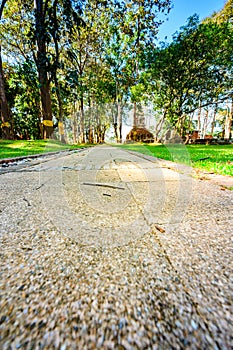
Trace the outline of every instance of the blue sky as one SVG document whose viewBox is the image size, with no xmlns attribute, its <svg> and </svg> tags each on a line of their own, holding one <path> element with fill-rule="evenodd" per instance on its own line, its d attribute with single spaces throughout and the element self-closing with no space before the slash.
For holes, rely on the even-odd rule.
<svg viewBox="0 0 233 350">
<path fill-rule="evenodd" d="M 224 4 L 225 4 L 226 0 L 173 0 L 173 8 L 170 12 L 168 16 L 167 16 L 169 20 L 164 22 L 160 27 L 158 36 L 160 41 L 164 41 L 165 36 L 167 36 L 168 41 L 171 41 L 172 34 L 174 34 L 178 29 L 186 23 L 187 18 L 196 13 L 199 15 L 200 19 L 202 19 L 212 14 L 213 12 L 218 11 L 223 8 Z"/>
</svg>

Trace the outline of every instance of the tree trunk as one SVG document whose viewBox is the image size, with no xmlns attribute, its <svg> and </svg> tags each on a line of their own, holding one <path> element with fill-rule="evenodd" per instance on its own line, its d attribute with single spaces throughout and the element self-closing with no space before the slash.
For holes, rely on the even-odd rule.
<svg viewBox="0 0 233 350">
<path fill-rule="evenodd" d="M 80 100 L 80 141 L 81 143 L 85 143 L 85 136 L 84 119 L 84 104 L 83 95 Z"/>
<path fill-rule="evenodd" d="M 0 47 L 0 113 L 1 119 L 2 125 L 1 123 L 2 138 L 5 139 L 14 139 L 14 134 L 13 121 L 7 100 L 5 91 L 5 87 L 3 71 L 2 63 L 1 50 L 1 44 Z M 2 19 L 2 15 L 4 7 L 7 1 L 8 0 L 2 0 L 0 7 L 0 20 Z"/>
<path fill-rule="evenodd" d="M 106 126 L 103 126 L 100 132 L 100 143 L 104 143 L 105 142 L 105 138 Z"/>
<path fill-rule="evenodd" d="M 216 118 L 218 106 L 217 103 L 214 109 L 214 113 L 213 118 L 211 125 L 211 134 L 213 137 L 214 131 Z"/>
<path fill-rule="evenodd" d="M 189 115 L 188 127 L 187 132 L 190 133 L 191 129 L 192 122 L 194 117 L 194 111 L 193 113 Z"/>
<path fill-rule="evenodd" d="M 184 127 L 184 122 L 186 118 L 186 116 L 181 113 L 183 112 L 179 111 L 180 115 L 179 113 L 178 119 L 176 125 L 176 131 L 178 135 L 182 138 L 183 137 Z"/>
<path fill-rule="evenodd" d="M 201 109 L 202 111 L 201 106 L 201 100 L 199 104 L 198 115 L 198 123 L 197 128 L 199 135 L 200 138 L 201 126 Z"/>
<path fill-rule="evenodd" d="M 114 131 L 117 143 L 121 143 L 122 141 L 122 122 L 121 105 L 121 101 L 120 96 L 118 93 L 118 82 L 116 82 L 116 100 L 117 112 L 115 117 L 114 118 L 114 122 L 113 127 L 114 125 Z"/>
<path fill-rule="evenodd" d="M 96 139 L 96 143 L 100 143 L 100 128 L 97 124 L 96 130 L 95 128 Z"/>
<path fill-rule="evenodd" d="M 137 104 L 135 101 L 133 104 L 133 128 L 137 128 L 138 124 L 137 119 Z"/>
<path fill-rule="evenodd" d="M 76 111 L 75 104 L 74 104 L 73 119 L 73 143 L 76 144 L 77 144 L 77 124 Z"/>
<path fill-rule="evenodd" d="M 159 121 L 158 122 L 156 126 L 155 133 L 155 141 L 160 141 L 161 137 L 160 137 L 161 135 L 160 134 L 162 130 L 164 123 L 164 122 L 166 118 L 167 113 L 167 109 L 165 108 L 163 115 Z"/>
<path fill-rule="evenodd" d="M 59 66 L 60 60 L 59 56 L 58 37 L 57 33 L 58 33 L 57 9 L 58 0 L 55 0 L 53 4 L 53 21 L 54 29 L 52 32 L 54 43 L 56 55 L 56 59 L 55 61 L 53 74 L 56 90 L 56 94 L 58 102 L 59 112 L 59 119 L 58 126 L 59 130 L 60 140 L 62 143 L 66 143 L 65 136 L 64 124 L 63 109 L 62 101 L 60 91 L 60 85 L 57 78 L 57 71 Z"/>
<path fill-rule="evenodd" d="M 228 104 L 227 109 L 227 113 L 225 123 L 225 130 L 224 137 L 227 141 L 228 140 L 231 138 L 231 130 L 233 114 L 233 101 L 232 99 L 231 106 L 230 108 L 230 104 Z"/>
<path fill-rule="evenodd" d="M 117 126 L 117 122 L 114 122 L 113 126 L 114 130 L 115 138 L 117 142 L 118 139 Z"/>
<path fill-rule="evenodd" d="M 0 48 L 0 110 L 2 125 L 1 123 L 2 133 L 2 138 L 5 139 L 14 139 L 13 122 L 10 110 L 8 104 L 5 92 L 5 86 L 3 72 L 2 66 L 1 49 L 1 45 Z"/>
<path fill-rule="evenodd" d="M 202 138 L 204 139 L 206 135 L 208 123 L 209 111 L 207 108 L 206 113 L 204 119 L 202 133 Z"/>
<path fill-rule="evenodd" d="M 51 137 L 53 132 L 52 110 L 51 98 L 50 93 L 50 85 L 47 77 L 47 73 L 43 69 L 39 69 L 39 73 L 40 91 L 42 108 L 43 124 L 43 138 L 46 139 Z"/>
<path fill-rule="evenodd" d="M 58 125 L 59 129 L 60 140 L 62 143 L 66 143 L 65 136 L 64 124 L 63 111 L 62 102 L 60 92 L 60 87 L 56 76 L 55 74 L 54 81 L 55 79 L 56 93 L 58 102 L 59 112 L 59 121 Z"/>
<path fill-rule="evenodd" d="M 118 101 L 117 106 L 117 141 L 118 143 L 122 143 L 122 118 L 121 107 L 121 103 L 122 102 Z"/>
<path fill-rule="evenodd" d="M 98 105 L 96 108 L 96 126 L 95 130 L 96 138 L 96 142 L 99 143 L 101 142 L 101 122 L 99 116 Z"/>
<path fill-rule="evenodd" d="M 94 143 L 93 133 L 93 129 L 91 123 L 89 126 L 89 143 L 92 144 Z"/>
<path fill-rule="evenodd" d="M 46 23 L 45 25 L 46 8 L 44 8 L 43 0 L 35 0 L 34 3 L 35 10 L 36 28 L 35 27 L 36 33 L 37 51 L 36 60 L 35 58 L 37 68 L 40 87 L 41 105 L 42 109 L 43 123 L 43 135 L 44 139 L 51 137 L 53 132 L 52 109 L 51 97 L 50 92 L 50 82 L 48 77 L 48 73 L 47 62 L 48 64 L 46 45 Z"/>
</svg>

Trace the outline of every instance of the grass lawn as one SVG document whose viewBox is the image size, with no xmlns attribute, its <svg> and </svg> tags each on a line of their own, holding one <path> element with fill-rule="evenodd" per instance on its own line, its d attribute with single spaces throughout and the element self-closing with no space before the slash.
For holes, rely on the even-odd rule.
<svg viewBox="0 0 233 350">
<path fill-rule="evenodd" d="M 233 145 L 167 145 L 145 144 L 126 144 L 121 146 L 127 150 L 136 151 L 145 154 L 154 156 L 160 158 L 173 161 L 190 165 L 193 167 L 198 168 L 204 171 L 213 172 L 218 174 L 227 175 L 233 176 Z"/>
<path fill-rule="evenodd" d="M 69 149 L 74 149 L 82 147 L 85 147 L 85 145 L 73 145 L 63 144 L 58 141 L 50 140 L 28 140 L 30 141 L 22 140 L 16 141 L 4 140 L 0 140 L 0 159 L 17 157 L 43 153 L 52 152 Z"/>
</svg>

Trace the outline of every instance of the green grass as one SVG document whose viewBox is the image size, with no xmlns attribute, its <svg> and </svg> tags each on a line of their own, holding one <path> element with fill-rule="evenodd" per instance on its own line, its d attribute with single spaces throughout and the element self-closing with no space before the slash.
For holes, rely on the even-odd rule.
<svg viewBox="0 0 233 350">
<path fill-rule="evenodd" d="M 125 149 L 134 151 L 164 159 L 186 164 L 204 171 L 211 172 L 218 174 L 227 175 L 233 176 L 233 145 L 167 145 L 145 144 L 126 144 L 121 146 Z M 208 159 L 201 159 L 206 158 Z"/>
<path fill-rule="evenodd" d="M 126 144 L 120 146 L 127 150 L 135 151 L 160 158 L 177 162 L 187 164 L 204 171 L 213 172 L 219 174 L 233 176 L 233 145 L 168 145 L 144 144 Z M 70 149 L 74 149 L 87 146 L 88 145 L 71 145 L 63 144 L 58 141 L 51 140 L 19 141 L 0 140 L 0 159 L 31 155 Z M 202 158 L 208 158 L 208 159 L 199 160 Z"/>
<path fill-rule="evenodd" d="M 73 145 L 63 144 L 58 141 L 50 140 L 32 140 L 28 141 L 24 140 L 15 141 L 5 140 L 0 140 L 0 159 L 18 157 L 31 155 L 36 154 L 40 154 L 49 152 L 53 152 L 70 149 L 74 149 L 82 147 L 85 147 L 85 145 Z"/>
</svg>

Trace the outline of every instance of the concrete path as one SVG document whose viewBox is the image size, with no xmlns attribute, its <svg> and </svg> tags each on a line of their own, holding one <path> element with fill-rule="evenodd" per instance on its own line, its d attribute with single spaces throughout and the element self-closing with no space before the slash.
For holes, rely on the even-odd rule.
<svg viewBox="0 0 233 350">
<path fill-rule="evenodd" d="M 169 169 L 166 163 L 153 158 L 126 152 L 118 148 L 101 146 L 66 155 L 55 156 L 40 163 L 11 167 L 10 172 L 0 175 L 1 249 L 1 283 L 0 344 L 1 349 L 208 349 L 233 349 L 233 252 L 232 223 L 233 192 L 208 182 L 193 179 L 188 168 Z"/>
</svg>

